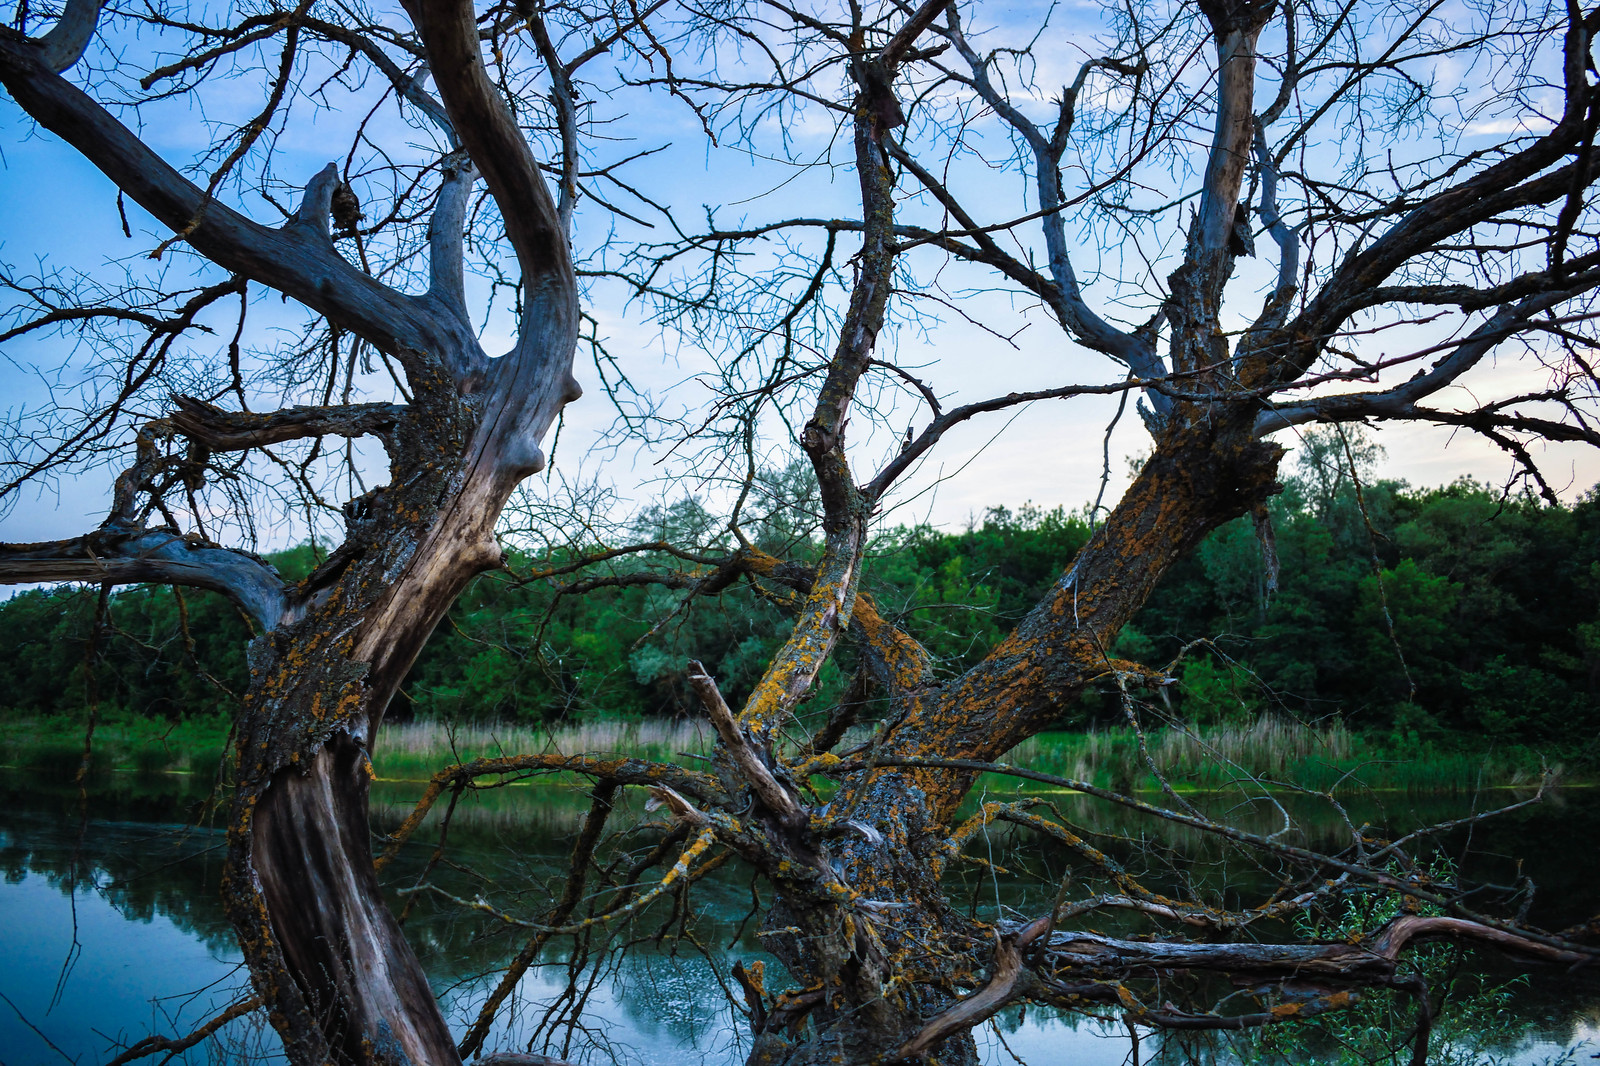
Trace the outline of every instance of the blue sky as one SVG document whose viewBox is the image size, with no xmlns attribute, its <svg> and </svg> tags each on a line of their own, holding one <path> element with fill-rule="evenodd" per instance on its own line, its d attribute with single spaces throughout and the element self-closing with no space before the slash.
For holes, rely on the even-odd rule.
<svg viewBox="0 0 1600 1066">
<path fill-rule="evenodd" d="M 958 428 L 900 489 L 889 520 L 957 525 L 989 506 L 1034 503 L 1077 507 L 1099 491 L 1105 428 L 1117 406 L 1114 398 L 1086 398 L 1064 403 L 1043 403 Z M 23 271 L 37 263 L 103 274 L 151 268 L 144 255 L 160 241 L 154 222 L 127 204 L 134 239 L 122 237 L 112 184 L 51 135 L 34 132 L 9 99 L 0 96 L 0 259 Z M 691 116 L 670 100 L 630 104 L 632 146 L 677 145 L 628 172 L 695 220 L 700 202 L 717 202 L 721 221 L 850 211 L 855 190 L 848 170 L 815 168 L 797 176 L 734 148 L 707 148 Z M 926 378 L 941 395 L 967 400 L 1018 389 L 1114 378 L 1101 359 L 1069 343 L 1041 311 L 1002 295 L 960 290 L 964 310 L 979 311 L 1017 336 L 1006 344 L 948 312 L 936 329 L 900 332 L 893 358 Z M 682 463 L 657 447 L 599 446 L 614 421 L 591 366 L 580 356 L 577 374 L 588 395 L 568 409 L 552 477 L 572 481 L 601 478 L 637 504 L 665 492 L 695 491 Z M 667 338 L 617 289 L 599 286 L 589 306 L 629 376 L 668 410 L 693 415 L 708 395 L 701 376 L 719 355 L 681 337 Z M 1377 433 L 1388 454 L 1378 473 L 1430 486 L 1465 475 L 1499 481 L 1511 471 L 1510 459 L 1476 436 L 1409 424 Z M 21 541 L 70 536 L 94 526 L 103 513 L 111 471 L 105 466 L 28 491 L 0 520 L 0 540 Z M 65 339 L 10 343 L 0 355 L 0 408 L 44 403 L 50 381 L 69 390 L 89 371 Z M 314 123 L 294 127 L 280 143 L 276 174 L 302 181 L 345 150 L 352 113 L 321 112 Z M 208 145 L 210 134 L 191 103 L 165 104 L 146 121 L 145 135 L 169 160 L 180 164 Z M 862 477 L 893 448 L 906 423 L 925 418 L 905 396 L 889 396 L 882 428 L 857 421 L 856 463 Z M 1537 452 L 1553 485 L 1570 498 L 1600 480 L 1600 458 L 1587 449 L 1564 445 Z M 1127 459 L 1149 445 L 1131 410 L 1110 434 L 1110 500 L 1126 482 Z M 786 131 L 802 152 L 825 155 L 835 136 L 830 120 L 816 116 Z M 258 290 L 254 339 L 264 346 L 289 318 Z M 1045 56 L 1065 71 L 1090 44 L 1087 31 L 1068 22 L 1060 49 Z M 208 101 L 208 118 L 255 100 L 251 84 L 225 83 Z M 1477 387 L 1509 388 L 1531 373 L 1524 364 L 1507 361 L 1477 376 Z M 592 247 L 608 220 L 591 204 L 578 215 L 578 242 Z M 263 538 L 297 537 L 304 529 L 287 520 L 264 527 Z M 417 144 L 395 116 L 380 119 L 378 131 Z M 992 178 L 997 194 L 1014 196 L 1015 177 Z M 264 201 L 244 205 L 263 221 L 273 219 Z M 1487 144 L 1503 132 L 1486 124 L 1480 134 Z M 1062 80 L 1047 68 L 1039 82 L 1048 86 Z M 168 270 L 190 270 L 180 256 L 171 258 Z"/>
</svg>

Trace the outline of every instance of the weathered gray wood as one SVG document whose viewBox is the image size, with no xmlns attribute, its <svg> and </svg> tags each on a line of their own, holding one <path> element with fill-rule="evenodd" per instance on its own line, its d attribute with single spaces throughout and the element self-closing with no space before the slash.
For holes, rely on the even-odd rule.
<svg viewBox="0 0 1600 1066">
<path fill-rule="evenodd" d="M 240 450 L 309 437 L 338 436 L 354 438 L 374 433 L 391 433 L 408 414 L 404 405 L 379 403 L 326 407 L 304 406 L 263 413 L 227 411 L 191 397 L 175 396 L 172 401 L 177 409 L 162 421 L 173 430 L 213 451 Z"/>
<path fill-rule="evenodd" d="M 93 37 L 104 0 L 67 0 L 55 25 L 41 40 L 42 61 L 52 71 L 63 72 L 75 65 L 84 53 Z"/>
<path fill-rule="evenodd" d="M 177 172 L 104 108 L 49 67 L 43 50 L 36 43 L 0 37 L 0 82 L 32 118 L 70 144 L 137 203 L 211 261 L 287 295 L 420 370 L 433 358 L 445 358 L 448 373 L 461 380 L 481 373 L 485 359 L 468 321 L 454 308 L 432 296 L 408 296 L 387 287 L 342 259 L 321 232 L 293 222 L 278 228 L 264 226 L 207 197 L 204 191 Z"/>
<path fill-rule="evenodd" d="M 338 737 L 310 757 L 307 767 L 281 775 L 255 806 L 251 828 L 254 871 L 286 972 L 295 982 L 305 1009 L 318 1019 L 326 1044 L 339 1061 L 447 1066 L 457 1060 L 453 1040 L 422 969 L 386 903 L 373 866 L 366 804 L 371 770 L 365 747 L 347 737 Z"/>
<path fill-rule="evenodd" d="M 267 631 L 275 627 L 283 617 L 286 600 L 284 583 L 271 565 L 248 553 L 195 543 L 170 530 L 119 531 L 113 528 L 62 541 L 0 545 L 0 584 L 32 582 L 165 583 L 212 590 L 227 595 Z"/>
</svg>

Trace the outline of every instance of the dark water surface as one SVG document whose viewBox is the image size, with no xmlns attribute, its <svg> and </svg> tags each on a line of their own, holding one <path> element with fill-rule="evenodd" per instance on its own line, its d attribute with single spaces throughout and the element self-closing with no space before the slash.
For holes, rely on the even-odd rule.
<svg viewBox="0 0 1600 1066">
<path fill-rule="evenodd" d="M 103 1063 L 124 1046 L 151 1033 L 183 1034 L 242 995 L 249 986 L 216 894 L 224 840 L 220 829 L 196 822 L 204 789 L 190 778 L 119 775 L 95 785 L 84 808 L 75 792 L 25 772 L 0 770 L 0 1066 Z M 586 1062 L 731 1064 L 741 1061 L 740 1030 L 721 984 L 733 962 L 763 957 L 753 929 L 750 877 L 732 866 L 694 890 L 695 935 L 703 950 L 646 943 L 586 976 L 577 992 L 586 998 L 583 1029 L 556 1028 L 554 1050 Z M 1540 886 L 1530 918 L 1547 929 L 1571 925 L 1600 911 L 1600 793 L 1570 788 L 1546 803 L 1451 840 L 1471 877 L 1508 884 L 1524 873 Z M 468 894 L 487 885 L 497 903 L 514 909 L 518 890 L 542 883 L 562 867 L 586 800 L 575 789 L 547 784 L 497 790 L 465 801 L 450 832 L 455 855 L 491 877 L 460 888 Z M 1600 975 L 1543 970 L 1516 984 L 1502 1010 L 1474 1021 L 1468 1041 L 1439 1045 L 1432 1062 L 1600 1063 Z M 517 941 L 447 908 L 422 903 L 406 926 L 458 1032 L 471 1020 Z M 987 1064 L 1025 1062 L 1033 1066 L 1115 1066 L 1130 1061 L 1128 1037 L 1120 1025 L 1060 1021 L 1035 1013 L 1005 1016 L 978 1034 Z M 989 916 L 998 904 L 1033 914 L 1045 909 L 1052 857 L 998 830 L 968 851 L 1045 875 L 1033 884 L 974 869 L 951 893 Z M 569 983 L 559 950 L 525 979 L 489 1047 L 521 1047 L 552 1034 L 540 1021 Z M 1399 830 L 1509 801 L 1509 793 L 1481 797 L 1369 796 L 1350 802 L 1353 818 Z M 1193 885 L 1225 892 L 1254 888 L 1252 874 L 1223 857 L 1211 840 L 1169 834 L 1158 845 Z M 197 1063 L 278 1060 L 270 1032 L 252 1016 L 175 1061 Z M 1283 800 L 1307 844 L 1336 848 L 1342 825 L 1310 800 Z M 1270 805 L 1217 798 L 1215 811 L 1248 828 L 1273 832 L 1284 814 Z M 421 790 L 418 784 L 380 782 L 374 796 L 374 822 L 387 829 Z M 1138 828 L 1080 795 L 1050 796 L 1068 817 L 1126 833 Z M 431 837 L 408 850 L 387 878 L 397 888 L 413 883 L 431 847 Z M 1336 1046 L 1290 1051 L 1287 1061 L 1340 1062 Z M 1189 1057 L 1147 1038 L 1142 1061 L 1182 1062 Z M 1504 961 L 1473 959 L 1498 981 L 1518 976 Z M 1188 1049 L 1202 1060 L 1230 1060 L 1227 1051 Z M 536 915 L 541 897 L 532 892 L 517 913 Z M 784 987 L 769 971 L 768 988 Z"/>
</svg>

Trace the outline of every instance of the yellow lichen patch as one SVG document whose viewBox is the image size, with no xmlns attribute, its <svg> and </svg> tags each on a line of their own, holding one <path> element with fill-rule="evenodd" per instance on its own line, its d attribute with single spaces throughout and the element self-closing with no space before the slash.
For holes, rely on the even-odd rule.
<svg viewBox="0 0 1600 1066">
<path fill-rule="evenodd" d="M 928 659 L 926 652 L 915 640 L 901 630 L 887 623 L 880 615 L 872 598 L 864 594 L 857 597 L 853 617 L 867 639 L 878 651 L 892 675 L 892 683 L 903 689 L 913 688 L 922 681 Z"/>
<path fill-rule="evenodd" d="M 802 779 L 811 775 L 824 774 L 838 765 L 843 761 L 839 756 L 831 752 L 826 753 L 808 758 L 795 765 L 792 770 L 795 776 Z"/>
</svg>

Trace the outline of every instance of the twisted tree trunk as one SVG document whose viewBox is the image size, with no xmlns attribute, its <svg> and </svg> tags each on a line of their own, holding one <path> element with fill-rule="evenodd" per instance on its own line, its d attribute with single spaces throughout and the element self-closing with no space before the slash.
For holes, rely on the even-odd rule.
<svg viewBox="0 0 1600 1066">
<path fill-rule="evenodd" d="M 367 816 L 374 742 L 386 705 L 431 632 L 470 578 L 499 560 L 491 529 L 500 502 L 480 484 L 451 485 L 462 475 L 397 469 L 394 484 L 417 486 L 409 491 L 379 491 L 365 506 L 385 513 L 369 542 L 331 565 L 340 567 L 308 616 L 260 639 L 254 648 L 252 682 L 238 730 L 239 779 L 232 816 L 224 898 L 256 981 L 293 1062 L 452 1063 L 458 1058 L 422 969 L 382 896 L 373 865 Z M 430 513 L 433 523 L 405 522 L 399 515 Z"/>
<path fill-rule="evenodd" d="M 223 590 L 266 631 L 250 647 L 251 679 L 237 727 L 237 787 L 230 820 L 225 900 L 253 979 L 294 1066 L 329 1063 L 447 1066 L 460 1060 L 424 975 L 381 896 L 368 843 L 367 804 L 373 746 L 389 701 L 435 627 L 473 576 L 501 562 L 493 527 L 517 483 L 545 465 L 539 445 L 561 409 L 580 393 L 571 372 L 580 315 L 566 226 L 513 115 L 487 75 L 471 0 L 423 0 L 409 7 L 440 99 L 435 101 L 397 67 L 379 65 L 460 149 L 446 157 L 429 235 L 429 289 L 420 297 L 394 290 L 341 258 L 329 229 L 339 172 L 331 165 L 308 182 L 299 210 L 280 228 L 261 225 L 222 204 L 170 166 L 99 104 L 63 77 L 93 36 L 100 0 L 72 0 L 56 31 L 40 41 L 0 33 L 0 79 L 23 110 L 74 146 L 141 206 L 215 264 L 284 293 L 396 359 L 407 374 L 411 403 L 292 409 L 259 416 L 181 400 L 174 414 L 143 427 L 136 464 L 119 479 L 112 514 L 99 531 L 70 541 L 0 550 L 0 578 L 92 577 L 108 581 L 162 580 Z M 346 504 L 347 539 L 307 580 L 291 588 L 256 557 L 144 524 L 152 513 L 169 514 L 160 498 L 176 460 L 159 446 L 184 441 L 190 452 L 236 451 L 293 438 L 378 434 L 390 453 L 390 483 Z M 516 348 L 494 361 L 479 346 L 464 296 L 463 242 L 467 204 L 480 176 L 498 206 L 522 273 L 522 304 Z M 193 464 L 181 468 L 190 482 L 204 474 Z"/>
<path fill-rule="evenodd" d="M 796 976 L 805 995 L 770 1011 L 751 1055 L 752 1064 L 891 1061 L 935 1019 L 986 979 L 975 967 L 994 945 L 972 943 L 973 926 L 953 915 L 939 881 L 954 850 L 955 818 L 977 774 L 952 768 L 890 766 L 922 760 L 992 760 L 1049 724 L 1087 687 L 1133 665 L 1113 660 L 1107 651 L 1165 574 L 1213 529 L 1256 508 L 1277 488 L 1274 477 L 1282 450 L 1249 434 L 1253 413 L 1242 409 L 1233 421 L 1171 427 L 1125 497 L 1087 544 L 1048 597 L 981 664 L 947 687 L 932 686 L 924 674 L 889 667 L 893 646 L 879 641 L 879 680 L 891 700 L 893 726 L 866 759 L 887 765 L 846 776 L 822 818 L 831 828 L 818 840 L 814 826 L 764 822 L 764 832 L 791 853 L 816 852 L 814 860 L 768 871 L 780 890 L 762 939 Z M 976 1062 L 970 1029 L 959 1027 L 921 1051 L 940 1063 Z"/>
</svg>

